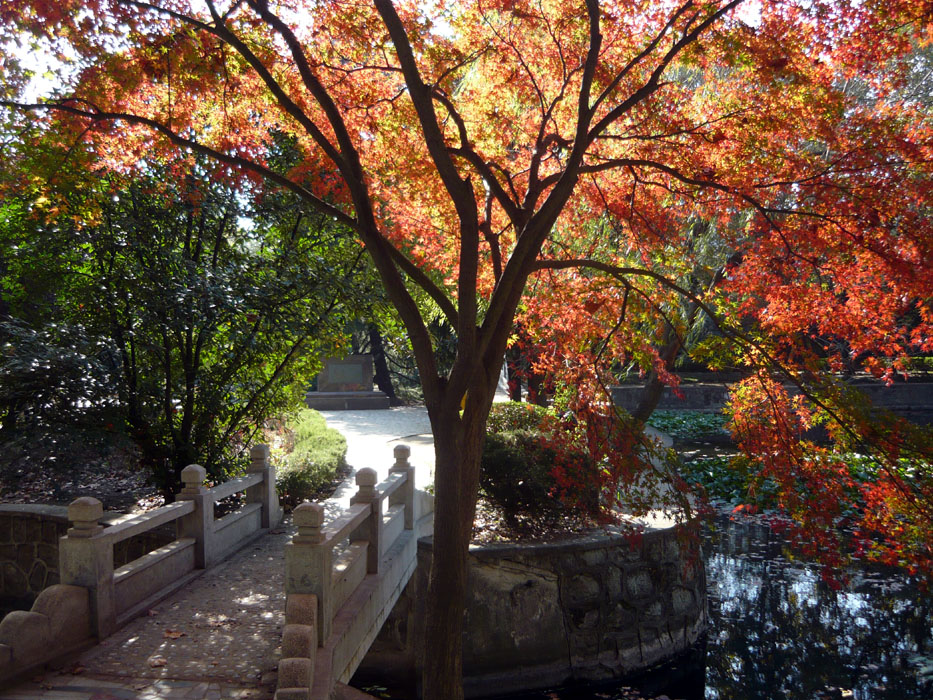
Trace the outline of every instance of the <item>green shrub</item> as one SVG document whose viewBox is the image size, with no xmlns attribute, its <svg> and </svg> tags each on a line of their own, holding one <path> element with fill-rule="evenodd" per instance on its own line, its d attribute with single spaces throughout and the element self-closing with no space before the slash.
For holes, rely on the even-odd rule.
<svg viewBox="0 0 933 700">
<path fill-rule="evenodd" d="M 549 446 L 547 434 L 539 430 L 518 429 L 487 433 L 482 459 L 481 490 L 487 501 L 501 510 L 506 520 L 514 521 L 518 515 L 548 520 L 552 520 L 567 512 L 567 506 L 581 506 L 592 515 L 598 506 L 598 486 L 593 461 L 583 454 Z M 574 486 L 571 490 L 561 489 L 556 476 L 559 467 Z"/>
<path fill-rule="evenodd" d="M 495 432 L 487 434 L 482 457 L 481 488 L 487 500 L 502 510 L 507 519 L 513 520 L 518 513 L 538 517 L 553 515 L 560 503 L 550 495 L 555 483 L 552 474 L 556 456 L 554 450 L 545 447 L 543 436 L 540 432 L 531 430 L 515 430 L 504 432 Z"/>
<path fill-rule="evenodd" d="M 543 420 L 551 414 L 548 409 L 534 404 L 509 401 L 492 404 L 487 423 L 487 433 L 501 433 L 519 430 L 526 431 L 540 430 Z"/>
<path fill-rule="evenodd" d="M 285 430 L 287 436 L 284 456 L 276 460 L 277 472 L 276 484 L 279 495 L 285 505 L 293 506 L 313 496 L 336 479 L 339 470 L 344 467 L 347 448 L 345 437 L 337 431 L 327 427 L 324 419 L 316 410 L 302 409 L 287 419 Z"/>
</svg>

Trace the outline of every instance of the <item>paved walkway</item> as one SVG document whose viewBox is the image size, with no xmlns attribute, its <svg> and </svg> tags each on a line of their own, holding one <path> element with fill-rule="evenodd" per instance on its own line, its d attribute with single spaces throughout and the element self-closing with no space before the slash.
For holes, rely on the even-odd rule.
<svg viewBox="0 0 933 700">
<path fill-rule="evenodd" d="M 78 661 L 60 671 L 43 673 L 12 689 L 0 690 L 0 700 L 154 700 L 162 698 L 194 700 L 270 700 L 274 695 L 284 613 L 284 546 L 293 530 L 288 519 L 283 526 L 255 541 L 227 560 L 209 570 L 192 583 L 79 657 Z M 399 441 L 410 445 L 419 487 L 433 479 L 433 451 L 427 414 L 423 408 L 406 407 L 380 411 L 343 411 L 323 412 L 329 425 L 344 433 L 348 441 L 348 461 L 355 470 L 367 466 L 375 468 L 382 480 L 393 462 L 392 449 Z M 355 489 L 352 478 L 337 493 L 347 504 Z"/>
<path fill-rule="evenodd" d="M 364 467 L 376 469 L 379 480 L 385 479 L 394 461 L 393 450 L 394 446 L 401 443 L 407 444 L 411 449 L 410 463 L 415 467 L 416 487 L 421 488 L 433 483 L 434 455 L 431 428 L 426 409 L 422 407 L 399 407 L 387 410 L 333 411 L 321 411 L 328 426 L 342 432 L 347 438 L 347 461 L 354 471 Z M 335 498 L 340 499 L 344 508 L 349 504 L 349 499 L 356 489 L 352 475 L 335 494 Z"/>
</svg>

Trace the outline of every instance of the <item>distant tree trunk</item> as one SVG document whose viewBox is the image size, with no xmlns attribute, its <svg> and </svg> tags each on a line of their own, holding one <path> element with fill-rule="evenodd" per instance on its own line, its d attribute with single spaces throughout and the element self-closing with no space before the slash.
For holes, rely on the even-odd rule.
<svg viewBox="0 0 933 700">
<path fill-rule="evenodd" d="M 391 406 L 398 406 L 402 403 L 396 396 L 387 363 L 381 335 L 376 324 L 370 323 L 368 328 L 371 352 L 373 357 L 375 377 L 375 382 L 379 389 L 389 397 Z"/>
<path fill-rule="evenodd" d="M 0 438 L 7 439 L 15 432 L 17 417 L 17 402 L 11 399 L 3 405 L 3 412 L 2 421 L 0 421 Z M 2 293 L 2 288 L 0 288 L 0 320 L 6 320 L 10 319 L 9 306 Z M 6 274 L 7 267 L 4 261 L 0 258 L 0 278 Z"/>
<path fill-rule="evenodd" d="M 17 418 L 17 403 L 14 399 L 5 404 L 6 408 L 3 414 L 2 423 L 0 423 L 0 438 L 5 439 L 9 439 L 15 433 Z"/>
<path fill-rule="evenodd" d="M 634 419 L 640 423 L 647 421 L 655 410 L 660 400 L 666 385 L 661 380 L 657 371 L 653 369 L 649 374 L 640 396 L 638 404 L 632 413 Z M 665 332 L 665 344 L 659 354 L 667 370 L 673 369 L 674 361 L 682 346 L 681 338 L 668 326 Z"/>
<path fill-rule="evenodd" d="M 528 374 L 528 402 L 543 406 L 547 406 L 547 396 L 544 390 L 546 376 L 533 371 L 533 369 L 529 369 Z"/>
<path fill-rule="evenodd" d="M 512 345 L 508 350 L 506 354 L 507 382 L 509 399 L 512 401 L 520 402 L 522 397 L 521 390 L 521 371 L 519 363 L 520 359 L 520 352 L 517 345 Z"/>
</svg>

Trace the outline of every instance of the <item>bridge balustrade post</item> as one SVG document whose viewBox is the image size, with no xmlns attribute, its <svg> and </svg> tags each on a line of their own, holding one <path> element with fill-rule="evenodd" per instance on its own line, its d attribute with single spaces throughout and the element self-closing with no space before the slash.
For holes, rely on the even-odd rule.
<svg viewBox="0 0 933 700">
<path fill-rule="evenodd" d="M 246 490 L 246 499 L 247 503 L 259 502 L 262 506 L 261 517 L 261 527 L 267 529 L 276 526 L 280 519 L 278 498 L 275 486 L 275 469 L 269 460 L 270 450 L 268 445 L 260 444 L 252 447 L 250 451 L 250 464 L 249 473 L 261 473 L 264 479 L 260 484 L 250 487 Z"/>
<path fill-rule="evenodd" d="M 73 525 L 59 541 L 59 566 L 61 583 L 88 588 L 94 632 L 99 640 L 109 636 L 116 627 L 113 574 L 114 568 L 112 543 L 109 538 L 101 536 L 105 529 L 98 523 L 103 514 L 103 504 L 96 498 L 82 497 L 73 501 L 68 508 L 68 519 Z"/>
<path fill-rule="evenodd" d="M 314 594 L 317 599 L 318 645 L 322 647 L 330 634 L 333 618 L 333 543 L 328 541 L 322 529 L 324 518 L 324 508 L 319 504 L 311 503 L 306 501 L 293 510 L 293 521 L 299 531 L 285 547 L 285 564 L 286 572 L 285 583 L 286 595 L 299 594 Z"/>
<path fill-rule="evenodd" d="M 381 558 L 381 546 L 383 522 L 383 499 L 376 491 L 377 475 L 374 469 L 364 468 L 358 471 L 355 478 L 359 490 L 351 499 L 351 505 L 358 504 L 371 504 L 371 510 L 366 520 L 350 537 L 350 541 L 361 540 L 368 540 L 367 557 L 367 573 L 374 574 L 379 572 L 379 566 Z"/>
<path fill-rule="evenodd" d="M 215 554 L 212 550 L 213 512 L 213 499 L 208 488 L 204 486 L 206 471 L 201 465 L 193 464 L 184 468 L 181 473 L 183 488 L 175 498 L 180 501 L 194 501 L 195 511 L 176 520 L 176 536 L 180 538 L 189 537 L 195 539 L 195 567 L 206 568 L 214 563 Z"/>
<path fill-rule="evenodd" d="M 414 492 L 415 488 L 414 477 L 414 468 L 409 461 L 411 451 L 409 446 L 404 444 L 395 445 L 393 452 L 395 459 L 395 463 L 390 469 L 390 473 L 401 473 L 406 475 L 406 481 L 390 498 L 389 506 L 400 503 L 404 504 L 404 517 L 405 529 L 412 530 L 414 526 Z"/>
</svg>

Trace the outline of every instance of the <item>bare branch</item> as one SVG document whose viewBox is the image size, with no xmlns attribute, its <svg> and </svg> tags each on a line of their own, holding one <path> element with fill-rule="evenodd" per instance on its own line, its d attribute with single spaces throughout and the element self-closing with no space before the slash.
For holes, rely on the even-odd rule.
<svg viewBox="0 0 933 700">
<path fill-rule="evenodd" d="M 662 87 L 660 79 L 664 72 L 675 58 L 688 46 L 694 42 L 702 33 L 722 17 L 745 0 L 732 0 L 709 16 L 690 31 L 685 33 L 668 51 L 652 72 L 648 80 L 637 90 L 610 111 L 594 125 L 587 136 L 587 140 L 589 144 L 597 137 L 611 124 L 627 113 L 635 106 Z M 680 9 L 684 10 L 692 5 L 692 0 Z"/>
</svg>

